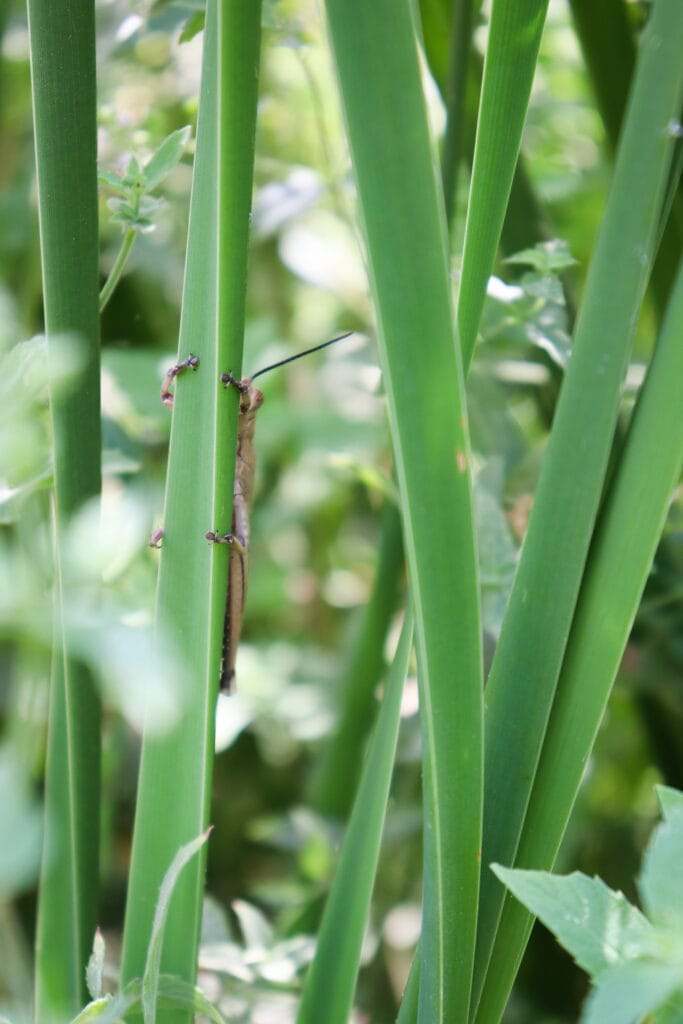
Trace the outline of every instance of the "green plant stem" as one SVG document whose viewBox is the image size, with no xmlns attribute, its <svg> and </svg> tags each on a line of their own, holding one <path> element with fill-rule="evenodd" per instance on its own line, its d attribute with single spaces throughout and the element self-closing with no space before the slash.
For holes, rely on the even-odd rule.
<svg viewBox="0 0 683 1024">
<path fill-rule="evenodd" d="M 415 1024 L 418 1018 L 421 956 L 419 943 L 416 948 L 396 1020 L 396 1024 Z"/>
<path fill-rule="evenodd" d="M 137 231 L 130 229 L 125 232 L 123 240 L 115 261 L 109 275 L 100 292 L 99 308 L 101 313 L 108 303 L 122 275 L 129 256 L 136 238 Z"/>
<path fill-rule="evenodd" d="M 456 191 L 457 177 L 462 155 L 463 142 L 467 134 L 467 87 L 472 41 L 473 19 L 475 0 L 456 0 L 452 5 L 451 38 L 449 69 L 444 98 L 446 104 L 447 118 L 442 148 L 441 165 L 442 179 L 447 225 L 451 224 L 456 206 Z"/>
<path fill-rule="evenodd" d="M 431 1023 L 464 1020 L 468 1007 L 476 915 L 481 799 L 481 637 L 462 368 L 454 335 L 444 216 L 427 123 L 410 2 L 390 0 L 328 0 L 327 10 L 364 225 L 401 502 L 405 548 L 416 620 L 425 783 L 424 914 L 421 952 L 420 1019 Z"/>
<path fill-rule="evenodd" d="M 457 309 L 457 320 L 464 366 L 467 371 L 472 357 L 486 292 L 500 237 L 518 155 L 547 7 L 547 0 L 520 0 L 512 4 L 504 0 L 493 1 L 484 71 L 463 252 L 461 278 Z"/>
<path fill-rule="evenodd" d="M 59 361 L 60 334 L 71 333 L 80 345 L 83 368 L 78 381 L 68 393 L 63 389 L 50 395 L 54 453 L 56 568 L 53 666 L 48 729 L 45 793 L 46 819 L 44 856 L 38 903 L 36 970 L 36 1018 L 42 1020 L 73 1016 L 86 998 L 84 972 L 94 933 L 98 892 L 100 745 L 100 708 L 98 695 L 88 672 L 71 658 L 63 623 L 64 585 L 59 548 L 73 512 L 100 490 L 99 348 L 95 42 L 94 7 L 92 0 L 66 0 L 58 5 L 31 0 L 28 5 L 45 319 L 50 361 Z"/>
<path fill-rule="evenodd" d="M 346 818 L 351 806 L 358 781 L 367 734 L 374 717 L 375 690 L 380 680 L 384 664 L 384 644 L 388 628 L 397 603 L 399 579 L 404 571 L 404 562 L 399 511 L 393 502 L 388 501 L 384 512 L 375 586 L 364 612 L 358 638 L 354 643 L 348 669 L 344 674 L 343 703 L 337 728 L 326 747 L 312 789 L 312 801 L 324 813 Z"/>
<path fill-rule="evenodd" d="M 570 9 L 600 114 L 604 123 L 610 150 L 616 151 L 633 75 L 636 57 L 636 44 L 627 8 L 620 0 L 603 0 L 597 5 L 590 0 L 571 0 Z M 683 245 L 683 204 L 680 189 L 674 185 L 672 197 L 673 215 L 669 210 L 664 216 L 665 223 L 650 281 L 650 290 L 660 319 L 665 310 Z"/>
<path fill-rule="evenodd" d="M 349 1019 L 358 972 L 363 938 L 367 924 L 396 750 L 400 717 L 401 699 L 413 640 L 413 617 L 408 611 L 385 691 L 340 855 L 339 861 L 319 932 L 316 953 L 307 978 L 297 1019 L 299 1024 L 315 1024 L 323 1019 L 328 1024 L 345 1024 Z"/>
<path fill-rule="evenodd" d="M 221 370 L 240 367 L 244 324 L 247 248 L 252 190 L 260 31 L 260 4 L 245 4 L 238 0 L 210 1 L 207 7 L 200 102 L 180 334 L 180 356 L 192 351 L 201 359 L 195 372 L 188 371 L 176 380 L 165 510 L 165 533 L 160 570 L 157 605 L 158 629 L 186 668 L 182 719 L 173 731 L 161 738 L 148 732 L 144 736 L 124 937 L 122 972 L 124 983 L 142 975 L 159 884 L 178 849 L 205 829 L 208 816 L 214 744 L 215 701 L 219 672 L 227 572 L 225 546 L 211 547 L 203 536 L 208 529 L 229 530 L 232 512 L 232 475 L 235 463 L 237 414 L 236 395 L 220 383 Z M 190 981 L 194 978 L 203 893 L 204 857 L 199 857 L 183 870 L 169 908 L 161 970 Z"/>
</svg>

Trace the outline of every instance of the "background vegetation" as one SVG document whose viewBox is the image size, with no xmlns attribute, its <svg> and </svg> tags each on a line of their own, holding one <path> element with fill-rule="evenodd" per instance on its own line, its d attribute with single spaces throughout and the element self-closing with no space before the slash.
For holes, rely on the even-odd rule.
<svg viewBox="0 0 683 1024">
<path fill-rule="evenodd" d="M 263 379 L 265 403 L 257 425 L 258 471 L 247 612 L 238 666 L 239 693 L 218 703 L 202 957 L 207 992 L 237 1019 L 288 1019 L 334 872 L 336 850 L 357 782 L 380 670 L 376 639 L 388 631 L 393 651 L 405 600 L 404 568 L 384 393 L 346 136 L 322 11 L 304 1 L 264 6 L 242 368 L 246 373 L 347 329 L 358 336 Z M 41 273 L 26 19 L 23 4 L 3 6 L 0 75 L 0 359 L 0 576 L 0 692 L 4 727 L 0 761 L 0 820 L 8 837 L 0 852 L 0 984 L 6 1016 L 21 1020 L 31 1006 L 41 834 L 40 819 L 50 663 L 51 587 L 58 576 L 70 650 L 96 681 L 104 703 L 101 816 L 101 897 L 96 912 L 112 963 L 119 963 L 144 707 L 161 729 L 183 706 L 183 643 L 163 636 L 161 658 L 149 651 L 142 626 L 152 618 L 159 556 L 146 542 L 162 515 L 171 414 L 159 402 L 159 384 L 169 364 L 202 342 L 179 326 L 194 141 L 154 193 L 166 201 L 135 241 L 126 271 L 102 316 L 103 521 L 88 511 L 62 525 L 57 569 L 50 556 L 51 445 L 60 428 L 48 419 L 45 389 L 67 396 L 85 355 L 68 337 L 46 368 Z M 604 79 L 627 75 L 645 6 L 621 3 L 626 43 L 604 77 L 597 76 L 581 4 L 550 4 L 523 138 L 523 154 L 467 385 L 485 653 L 489 661 L 497 641 L 570 348 L 570 337 L 611 180 L 620 101 L 604 93 Z M 633 879 L 657 811 L 654 782 L 683 789 L 682 538 L 680 489 L 673 501 L 635 625 L 559 859 L 558 869 L 596 873 L 634 900 Z M 178 40 L 193 10 L 176 4 L 139 5 L 115 1 L 97 7 L 99 161 L 103 169 L 123 175 L 133 154 L 143 166 L 168 135 L 196 121 L 203 36 Z M 394 1021 L 419 930 L 422 878 L 421 739 L 415 678 L 410 675 L 404 694 L 396 764 L 355 1005 L 374 1022 Z M 505 1020 L 575 1021 L 587 981 L 542 927 L 535 928 Z M 422 3 L 430 119 L 435 136 L 444 131 L 449 82 L 444 26 L 450 4 Z M 639 321 L 621 414 L 624 424 L 653 345 L 671 277 L 663 260 Z M 458 143 L 464 162 L 450 176 L 452 279 L 459 280 L 474 121 L 472 114 Z M 99 198 L 102 281 L 113 265 L 123 237 L 104 185 Z M 202 579 L 191 558 L 173 600 L 180 616 Z M 204 276 L 220 272 L 229 255 L 206 245 Z M 201 461 L 212 441 L 191 437 L 184 459 Z M 477 55 L 487 46 L 485 16 L 473 34 Z M 78 210 L 88 203 L 75 180 L 68 202 Z M 190 490 L 180 511 L 191 515 L 196 492 Z M 221 572 L 211 577 L 216 615 Z M 429 376 L 438 393 L 443 365 Z M 478 90 L 475 60 L 469 93 Z"/>
</svg>

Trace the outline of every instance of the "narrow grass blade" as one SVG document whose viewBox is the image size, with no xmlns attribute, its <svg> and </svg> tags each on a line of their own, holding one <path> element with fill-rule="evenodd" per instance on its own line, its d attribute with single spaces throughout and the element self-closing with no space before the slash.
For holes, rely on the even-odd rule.
<svg viewBox="0 0 683 1024">
<path fill-rule="evenodd" d="M 142 1010 L 145 1024 L 155 1024 L 160 980 L 160 970 L 165 930 L 171 898 L 181 873 L 184 868 L 200 850 L 208 838 L 210 829 L 179 849 L 165 875 L 161 885 L 156 906 L 144 975 L 142 981 Z"/>
<path fill-rule="evenodd" d="M 612 148 L 616 150 L 635 64 L 636 54 L 635 40 L 627 9 L 621 0 L 604 0 L 597 6 L 589 0 L 570 0 L 569 6 L 579 42 L 594 91 L 597 105 Z"/>
<path fill-rule="evenodd" d="M 462 366 L 454 335 L 443 206 L 429 137 L 410 2 L 391 0 L 328 0 L 327 10 L 364 225 L 398 479 L 411 593 L 415 610 L 425 768 L 425 872 L 420 1018 L 431 1023 L 463 1020 L 468 1007 L 476 917 L 481 801 L 481 633 Z"/>
<path fill-rule="evenodd" d="M 481 987 L 502 905 L 503 888 L 486 868 L 493 860 L 507 867 L 513 863 L 571 623 L 605 475 L 634 328 L 652 260 L 654 241 L 674 142 L 668 129 L 683 101 L 683 7 L 674 0 L 658 0 L 642 40 L 639 63 L 608 203 L 590 270 L 576 330 L 574 349 L 563 385 L 518 571 L 487 687 L 485 801 L 482 881 L 476 976 Z"/>
<path fill-rule="evenodd" d="M 323 813 L 345 818 L 349 813 L 357 787 L 368 732 L 374 716 L 375 690 L 383 671 L 386 634 L 398 600 L 398 582 L 404 570 L 400 515 L 394 503 L 388 500 L 384 513 L 374 590 L 364 611 L 358 637 L 353 647 L 344 679 L 342 705 L 338 727 L 326 745 L 312 788 L 312 801 Z"/>
<path fill-rule="evenodd" d="M 395 1024 L 415 1024 L 418 1018 L 421 958 L 419 944 L 415 951 Z"/>
<path fill-rule="evenodd" d="M 680 382 L 683 378 L 683 264 L 656 350 L 636 408 L 608 500 L 595 537 L 535 781 L 516 859 L 516 866 L 548 870 L 552 868 L 611 689 L 663 527 L 670 498 L 683 466 L 683 422 L 680 415 Z M 506 1001 L 533 921 L 519 903 L 506 900 L 477 1021 L 498 1021 Z"/>
<path fill-rule="evenodd" d="M 230 530 L 237 408 L 219 381 L 220 370 L 240 368 L 244 314 L 248 226 L 251 201 L 260 22 L 260 6 L 231 0 L 219 5 L 213 0 L 207 8 L 198 128 L 180 337 L 180 356 L 199 355 L 199 367 L 176 378 L 165 514 L 165 532 L 158 591 L 158 625 L 164 636 L 175 638 L 186 677 L 185 708 L 181 726 L 161 739 L 147 733 L 144 738 L 124 939 L 122 974 L 125 982 L 142 974 L 151 932 L 155 900 L 165 869 L 179 848 L 207 826 L 214 741 L 214 709 L 219 670 L 227 569 L 223 554 L 213 551 L 203 536 L 208 529 Z M 188 980 L 194 979 L 203 887 L 203 856 L 187 865 L 173 895 L 166 928 L 162 969 Z M 218 335 L 223 330 L 231 350 L 232 366 L 220 366 Z"/>
<path fill-rule="evenodd" d="M 464 367 L 468 367 L 472 356 L 485 297 L 487 283 L 494 264 L 517 160 L 547 7 L 547 0 L 520 0 L 512 4 L 504 0 L 494 0 L 491 14 L 466 224 L 457 312 L 457 319 Z"/>
<path fill-rule="evenodd" d="M 95 928 L 98 890 L 100 743 L 100 705 L 90 675 L 71 659 L 62 624 L 63 600 L 59 548 L 71 515 L 100 489 L 98 246 L 96 152 L 96 96 L 94 7 L 92 0 L 68 0 L 58 5 L 32 1 L 28 4 L 45 321 L 50 362 L 58 361 L 60 334 L 71 333 L 78 341 L 84 370 L 74 391 L 50 395 L 54 447 L 56 572 L 54 642 L 45 791 L 46 817 L 44 862 L 39 892 L 36 971 L 36 1014 L 39 1019 L 74 1014 L 86 1000 L 85 971 Z"/>
<path fill-rule="evenodd" d="M 365 762 L 361 780 L 323 917 L 315 956 L 307 976 L 298 1017 L 299 1024 L 311 1024 L 323 1020 L 328 1024 L 347 1024 L 356 984 L 362 945 L 376 872 L 397 743 L 402 693 L 413 639 L 413 617 L 408 613 L 389 675 L 375 730 Z"/>
<path fill-rule="evenodd" d="M 478 6 L 478 0 L 455 0 L 450 6 L 450 48 L 444 96 L 447 117 L 442 147 L 441 169 L 447 224 L 451 224 L 456 206 L 456 186 L 463 148 L 468 129 L 467 92 L 468 73 L 472 54 L 472 34 L 474 19 L 474 8 Z"/>
<path fill-rule="evenodd" d="M 622 0 L 604 0 L 597 6 L 590 0 L 571 0 L 570 8 L 598 108 L 604 124 L 609 144 L 612 150 L 616 150 L 634 70 L 636 55 L 636 43 L 629 13 Z M 683 245 L 683 211 L 680 190 L 677 196 L 672 196 L 674 208 L 673 215 L 665 215 L 666 223 L 651 276 L 650 289 L 660 317 L 666 308 Z"/>
</svg>

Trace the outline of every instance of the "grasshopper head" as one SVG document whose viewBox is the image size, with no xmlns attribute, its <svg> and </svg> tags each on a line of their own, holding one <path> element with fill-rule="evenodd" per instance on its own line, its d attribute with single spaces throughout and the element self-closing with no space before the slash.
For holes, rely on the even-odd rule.
<svg viewBox="0 0 683 1024">
<path fill-rule="evenodd" d="M 264 400 L 263 393 L 251 383 L 251 380 L 245 379 L 244 383 L 248 383 L 248 388 L 240 394 L 240 414 L 245 414 L 249 412 L 255 413 L 261 406 Z"/>
<path fill-rule="evenodd" d="M 240 379 L 233 376 L 231 372 L 220 375 L 220 380 L 226 388 L 232 386 L 236 388 L 240 394 L 240 414 L 244 415 L 249 412 L 255 412 L 260 408 L 263 403 L 264 397 L 262 392 L 252 384 L 252 379 L 247 377 Z"/>
</svg>

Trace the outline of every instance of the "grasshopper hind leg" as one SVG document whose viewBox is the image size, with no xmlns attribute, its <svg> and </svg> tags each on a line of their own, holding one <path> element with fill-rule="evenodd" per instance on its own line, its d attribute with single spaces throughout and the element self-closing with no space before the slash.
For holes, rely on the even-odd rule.
<svg viewBox="0 0 683 1024">
<path fill-rule="evenodd" d="M 210 531 L 205 534 L 206 539 L 212 543 L 229 545 L 228 585 L 223 630 L 220 678 L 220 692 L 231 693 L 234 688 L 236 654 L 240 639 L 246 592 L 247 566 L 247 548 L 234 533 L 222 535 L 215 531 Z"/>
</svg>

